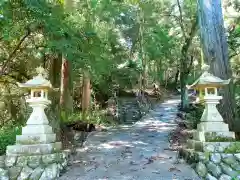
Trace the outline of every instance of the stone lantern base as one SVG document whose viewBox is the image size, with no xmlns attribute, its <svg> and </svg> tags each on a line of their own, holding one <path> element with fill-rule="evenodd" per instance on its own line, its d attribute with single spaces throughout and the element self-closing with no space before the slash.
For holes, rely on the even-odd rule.
<svg viewBox="0 0 240 180">
<path fill-rule="evenodd" d="M 30 131 L 24 131 L 24 129 L 28 129 L 29 125 L 25 126 L 27 127 L 23 127 L 23 134 L 16 137 L 16 145 L 8 146 L 7 148 L 5 160 L 5 167 L 0 169 L 0 180 L 53 180 L 57 179 L 62 171 L 66 168 L 67 164 L 67 155 L 61 150 L 62 148 L 61 142 L 55 142 L 56 136 L 52 131 L 47 134 L 35 134 L 27 133 Z"/>
<path fill-rule="evenodd" d="M 22 128 L 22 135 L 18 135 L 16 138 L 16 144 L 7 147 L 4 163 L 0 163 L 1 164 L 0 171 L 0 180 L 55 180 L 59 177 L 61 172 L 67 165 L 67 158 L 65 153 L 61 150 L 62 146 L 61 142 L 56 142 L 56 134 L 54 134 L 51 126 L 50 125 L 44 110 L 51 102 L 48 98 L 48 92 L 52 87 L 51 83 L 46 78 L 46 74 L 43 68 L 37 67 L 38 75 L 33 78 L 25 83 L 18 83 L 19 87 L 23 87 L 31 90 L 31 96 L 27 101 L 33 109 L 32 113 L 27 121 L 26 126 Z"/>
<path fill-rule="evenodd" d="M 66 155 L 62 152 L 55 152 L 57 153 L 43 154 L 20 154 L 22 155 L 10 154 L 6 155 L 5 162 L 5 169 L 8 173 L 7 174 L 6 179 L 13 180 L 53 180 L 57 179 L 60 175 L 60 174 L 64 169 L 67 165 L 67 160 Z"/>
<path fill-rule="evenodd" d="M 67 156 L 62 150 L 62 146 L 61 142 L 56 142 L 56 134 L 53 134 L 52 127 L 47 124 L 32 124 L 28 121 L 27 125 L 22 128 L 22 135 L 17 135 L 16 140 L 16 144 L 7 147 L 5 161 L 5 167 L 0 169 L 0 180 L 53 180 L 57 179 L 62 171 L 66 168 L 67 164 Z"/>
<path fill-rule="evenodd" d="M 240 142 L 235 142 L 235 136 L 234 132 L 229 131 L 228 124 L 224 123 L 222 116 L 219 113 L 216 106 L 221 98 L 221 96 L 205 96 L 205 109 L 201 119 L 201 123 L 197 124 L 197 130 L 193 134 L 193 139 L 187 141 L 186 147 L 181 149 L 179 155 L 183 158 L 190 164 L 194 167 L 199 176 L 203 179 L 222 180 L 232 180 L 233 178 L 240 179 L 239 173 L 240 171 Z"/>
</svg>

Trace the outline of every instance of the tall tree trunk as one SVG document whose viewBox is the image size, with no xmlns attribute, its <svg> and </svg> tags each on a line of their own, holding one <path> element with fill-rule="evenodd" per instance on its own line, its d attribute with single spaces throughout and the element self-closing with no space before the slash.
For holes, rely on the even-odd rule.
<svg viewBox="0 0 240 180">
<path fill-rule="evenodd" d="M 70 112 L 71 114 L 73 110 L 73 103 L 72 90 L 71 73 L 71 62 L 70 62 L 64 58 L 62 58 L 61 75 L 61 80 L 60 97 L 60 105 L 62 118 L 67 118 Z"/>
<path fill-rule="evenodd" d="M 178 83 L 179 75 L 180 74 L 179 67 L 177 69 L 176 75 L 175 73 L 174 83 L 177 88 Z"/>
<path fill-rule="evenodd" d="M 90 78 L 89 73 L 85 71 L 83 75 L 83 88 L 82 93 L 83 91 L 82 96 L 82 109 L 84 115 L 89 109 L 90 105 L 91 93 L 91 89 Z"/>
<path fill-rule="evenodd" d="M 183 110 L 187 110 L 189 108 L 189 104 L 188 93 L 186 86 L 187 84 L 188 74 L 187 74 L 183 71 L 181 71 L 180 74 L 180 81 L 181 97 L 181 109 Z"/>
<path fill-rule="evenodd" d="M 142 70 L 139 79 L 140 77 L 140 89 L 141 93 L 145 91 L 146 87 L 147 70 L 147 62 L 144 50 L 144 41 L 143 37 L 144 39 L 143 29 L 144 19 L 142 10 L 141 8 L 138 12 L 137 16 L 137 20 L 139 25 L 139 36 L 138 34 L 139 40 L 139 47 L 141 59 Z"/>
<path fill-rule="evenodd" d="M 205 62 L 206 62 L 210 65 L 210 69 L 213 74 L 223 79 L 227 79 L 232 78 L 232 74 L 228 57 L 228 50 L 227 43 L 224 26 L 222 11 L 221 0 L 198 0 L 199 11 L 199 17 L 201 36 L 202 45 Z M 230 129 L 233 129 L 234 125 L 235 113 L 235 103 L 234 98 L 233 83 L 225 87 L 223 93 L 223 103 L 221 103 L 221 112 L 224 118 L 230 126 Z M 240 129 L 237 130 L 240 131 Z"/>
<path fill-rule="evenodd" d="M 68 61 L 66 59 L 62 58 L 61 74 L 61 82 L 60 97 L 60 103 L 61 109 L 64 109 L 65 108 L 66 94 L 68 83 Z"/>
<path fill-rule="evenodd" d="M 61 54 L 58 54 L 58 56 L 53 58 L 50 63 L 50 71 L 49 76 L 51 83 L 54 88 L 59 88 L 61 83 L 60 84 L 61 70 L 62 58 Z M 59 101 L 60 100 L 56 101 L 56 104 L 60 103 L 59 102 Z"/>
<path fill-rule="evenodd" d="M 157 67 L 158 73 L 157 73 L 160 86 L 161 85 L 165 84 L 164 83 L 164 71 L 162 65 L 162 60 L 161 58 L 158 62 L 158 66 Z"/>
<path fill-rule="evenodd" d="M 144 56 L 143 59 L 144 57 L 143 62 L 143 70 L 142 79 L 142 83 L 143 91 L 145 91 L 147 87 L 148 83 L 148 68 L 147 64 L 146 59 Z"/>
<path fill-rule="evenodd" d="M 58 91 L 53 91 L 49 92 L 51 93 L 49 97 L 50 97 L 52 103 L 51 104 L 51 114 L 52 112 L 55 116 L 53 120 L 52 118 L 50 122 L 53 129 L 55 133 L 56 133 L 58 138 L 60 138 L 60 134 L 61 130 L 60 125 L 60 105 L 59 107 L 60 92 Z M 50 62 L 50 65 L 49 70 L 50 68 L 49 74 L 49 78 L 51 83 L 54 88 L 58 88 L 60 87 L 61 71 L 61 62 L 62 56 L 59 54 L 58 56 L 53 58 Z"/>
</svg>

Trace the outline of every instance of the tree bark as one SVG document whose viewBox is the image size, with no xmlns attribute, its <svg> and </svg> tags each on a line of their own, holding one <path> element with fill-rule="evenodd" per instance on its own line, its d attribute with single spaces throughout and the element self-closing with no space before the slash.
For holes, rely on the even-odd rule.
<svg viewBox="0 0 240 180">
<path fill-rule="evenodd" d="M 180 80 L 181 96 L 181 109 L 185 111 L 189 108 L 189 104 L 188 93 L 186 86 L 187 84 L 188 74 L 186 74 L 183 72 L 181 72 L 180 75 Z"/>
<path fill-rule="evenodd" d="M 50 71 L 49 76 L 51 83 L 54 88 L 59 88 L 61 83 L 60 84 L 61 71 L 62 57 L 60 53 L 59 55 L 51 60 L 50 65 Z M 59 101 L 59 99 L 57 102 L 58 105 Z"/>
<path fill-rule="evenodd" d="M 222 10 L 221 0 L 198 0 L 198 6 L 199 20 L 201 39 L 204 57 L 205 62 L 207 62 L 210 66 L 211 71 L 214 75 L 223 79 L 227 79 L 232 78 L 232 74 L 228 57 L 228 53 L 227 40 L 225 33 Z M 223 101 L 221 105 L 220 111 L 226 121 L 229 125 L 232 130 L 234 126 L 235 112 L 235 103 L 234 98 L 233 83 L 225 87 L 223 91 Z"/>
<path fill-rule="evenodd" d="M 175 75 L 174 82 L 174 83 L 177 88 L 179 76 L 180 72 L 178 68 L 177 71 Z"/>
<path fill-rule="evenodd" d="M 54 131 L 57 135 L 58 140 L 60 140 L 61 136 L 60 135 L 61 130 L 60 125 L 60 108 L 59 104 L 60 92 L 58 91 L 51 91 L 49 96 L 51 101 L 52 102 L 50 107 L 51 107 L 50 114 L 51 112 L 53 116 L 54 114 L 54 118 L 52 118 L 50 122 L 52 127 Z M 49 70 L 50 68 L 49 74 L 49 78 L 51 83 L 54 88 L 58 88 L 60 87 L 61 71 L 61 55 L 59 55 L 50 60 L 50 65 Z"/>
<path fill-rule="evenodd" d="M 61 73 L 61 82 L 60 97 L 60 103 L 61 109 L 64 109 L 65 107 L 66 94 L 65 92 L 67 91 L 68 81 L 69 80 L 68 77 L 68 62 L 67 60 L 63 58 L 62 60 Z"/>
<path fill-rule="evenodd" d="M 82 93 L 83 91 L 82 96 L 82 109 L 83 113 L 84 113 L 88 111 L 90 106 L 91 90 L 90 78 L 89 73 L 85 71 L 83 75 L 83 88 Z"/>
<path fill-rule="evenodd" d="M 70 62 L 64 58 L 62 58 L 61 75 L 61 80 L 60 97 L 60 105 L 62 118 L 67 118 L 69 113 L 71 113 L 73 110 L 73 103 L 72 90 L 71 75 L 71 62 Z"/>
</svg>

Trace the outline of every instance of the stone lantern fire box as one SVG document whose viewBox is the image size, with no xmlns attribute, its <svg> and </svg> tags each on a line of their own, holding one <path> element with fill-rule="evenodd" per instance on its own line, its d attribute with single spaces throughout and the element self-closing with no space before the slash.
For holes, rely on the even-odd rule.
<svg viewBox="0 0 240 180">
<path fill-rule="evenodd" d="M 62 147 L 61 142 L 56 142 L 56 134 L 54 133 L 52 128 L 49 124 L 49 122 L 44 110 L 52 102 L 48 98 L 48 93 L 52 88 L 51 83 L 45 77 L 45 72 L 43 68 L 37 67 L 38 75 L 34 77 L 30 80 L 25 83 L 18 83 L 19 88 L 26 88 L 31 91 L 30 98 L 26 100 L 29 104 L 29 105 L 33 110 L 28 120 L 27 121 L 26 126 L 22 128 L 22 134 L 17 136 L 15 145 L 8 146 L 6 151 L 5 166 L 5 170 L 8 171 L 8 178 L 13 180 L 17 179 L 36 180 L 48 180 L 57 179 L 59 176 L 61 171 L 66 167 L 67 163 L 67 159 L 66 155 L 62 151 Z"/>
</svg>

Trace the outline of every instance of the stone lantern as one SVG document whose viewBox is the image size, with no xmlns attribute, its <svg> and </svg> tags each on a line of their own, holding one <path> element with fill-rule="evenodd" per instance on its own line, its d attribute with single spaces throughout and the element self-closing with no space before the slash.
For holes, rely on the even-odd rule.
<svg viewBox="0 0 240 180">
<path fill-rule="evenodd" d="M 179 153 L 179 156 L 184 158 L 189 163 L 194 167 L 198 175 L 203 179 L 214 179 L 225 180 L 234 178 L 238 179 L 239 177 L 240 164 L 239 153 L 240 142 L 235 142 L 235 136 L 234 132 L 229 131 L 228 124 L 224 123 L 223 119 L 221 115 L 218 111 L 216 106 L 222 98 L 218 93 L 218 89 L 228 84 L 229 84 L 230 80 L 223 80 L 215 76 L 208 72 L 209 67 L 205 65 L 203 74 L 191 85 L 186 87 L 190 89 L 197 89 L 201 94 L 200 99 L 205 104 L 205 108 L 197 128 L 193 133 L 193 139 L 189 139 L 187 142 L 187 145 L 182 148 Z"/>
<path fill-rule="evenodd" d="M 199 99 L 204 103 L 205 107 L 204 111 L 201 117 L 201 122 L 197 126 L 197 130 L 194 134 L 193 140 L 190 140 L 189 146 L 193 149 L 199 148 L 203 150 L 205 146 L 203 146 L 210 143 L 206 142 L 212 142 L 210 144 L 214 144 L 213 142 L 220 141 L 221 142 L 224 138 L 224 141 L 235 139 L 235 135 L 234 132 L 230 132 L 229 129 L 228 124 L 224 123 L 223 119 L 216 106 L 222 98 L 218 93 L 218 89 L 224 86 L 229 84 L 230 80 L 223 80 L 215 76 L 208 72 L 209 66 L 205 66 L 203 74 L 191 85 L 186 87 L 189 89 L 194 89 L 199 91 L 200 95 Z"/>
<path fill-rule="evenodd" d="M 29 89 L 31 93 L 30 98 L 26 100 L 32 108 L 33 110 L 27 122 L 25 127 L 22 127 L 22 134 L 16 136 L 16 144 L 14 145 L 7 146 L 5 164 L 7 170 L 9 170 L 9 179 L 35 179 L 50 180 L 57 179 L 59 176 L 61 171 L 66 167 L 67 163 L 67 159 L 65 154 L 62 150 L 61 142 L 56 142 L 56 135 L 49 124 L 49 122 L 44 110 L 52 102 L 48 98 L 48 92 L 52 89 L 52 85 L 46 78 L 46 74 L 43 67 L 37 68 L 38 75 L 34 77 L 30 80 L 25 83 L 18 83 L 19 87 Z M 12 169 L 14 169 L 15 174 L 12 174 Z"/>
<path fill-rule="evenodd" d="M 37 138 L 39 142 L 44 143 L 50 143 L 55 142 L 56 138 L 56 136 L 52 131 L 52 127 L 49 126 L 49 122 L 44 110 L 51 102 L 48 98 L 48 93 L 52 88 L 51 82 L 45 79 L 46 75 L 45 70 L 41 67 L 40 67 L 36 69 L 38 73 L 38 75 L 34 77 L 30 80 L 25 83 L 18 83 L 18 86 L 22 88 L 26 88 L 30 90 L 31 91 L 30 98 L 25 101 L 29 103 L 29 106 L 33 108 L 33 111 L 27 121 L 27 126 L 22 128 L 22 134 L 24 135 L 18 136 L 17 137 L 17 142 L 23 141 L 27 140 L 30 141 L 29 136 L 31 133 L 31 138 L 34 138 L 31 140 L 35 140 L 35 142 Z"/>
</svg>

